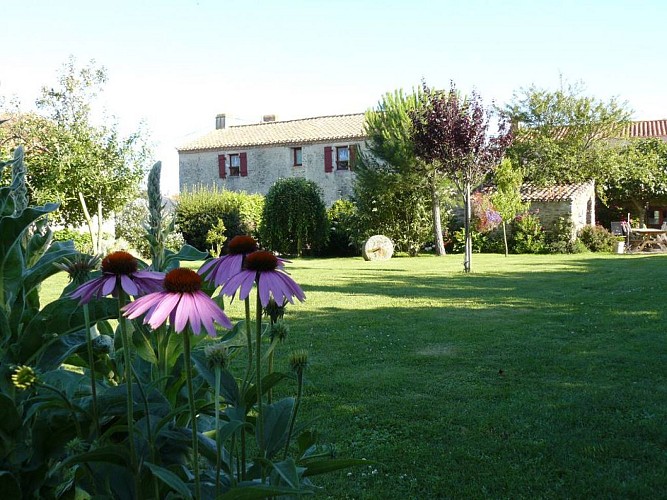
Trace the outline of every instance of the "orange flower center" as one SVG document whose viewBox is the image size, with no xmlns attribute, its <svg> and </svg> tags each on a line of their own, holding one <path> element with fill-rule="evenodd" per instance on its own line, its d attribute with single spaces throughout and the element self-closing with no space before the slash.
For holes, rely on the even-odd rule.
<svg viewBox="0 0 667 500">
<path fill-rule="evenodd" d="M 185 268 L 178 268 L 171 271 L 165 276 L 164 285 L 166 290 L 170 292 L 187 293 L 195 292 L 201 289 L 202 279 L 195 271 Z"/>
<path fill-rule="evenodd" d="M 117 251 L 106 256 L 102 261 L 101 267 L 103 272 L 119 275 L 129 275 L 137 271 L 138 267 L 137 259 L 128 252 L 121 251 Z"/>
<path fill-rule="evenodd" d="M 233 237 L 228 246 L 230 254 L 247 254 L 253 252 L 258 249 L 257 243 L 252 237 L 245 235 L 240 235 Z"/>
<path fill-rule="evenodd" d="M 259 272 L 275 270 L 278 264 L 278 259 L 274 254 L 268 251 L 259 250 L 250 254 L 245 257 L 245 266 L 247 270 L 261 271 Z"/>
</svg>

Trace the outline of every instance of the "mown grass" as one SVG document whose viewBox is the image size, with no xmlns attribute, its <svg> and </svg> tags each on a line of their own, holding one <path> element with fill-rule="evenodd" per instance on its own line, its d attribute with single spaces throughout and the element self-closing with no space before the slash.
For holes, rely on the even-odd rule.
<svg viewBox="0 0 667 500">
<path fill-rule="evenodd" d="M 302 421 L 313 420 L 323 440 L 335 444 L 338 456 L 373 459 L 379 463 L 314 479 L 324 490 L 323 497 L 371 499 L 388 498 L 658 498 L 667 492 L 667 354 L 665 305 L 667 282 L 667 255 L 627 256 L 586 254 L 566 256 L 524 256 L 474 255 L 472 275 L 462 274 L 462 256 L 402 258 L 370 263 L 359 259 L 296 260 L 287 268 L 308 294 L 306 303 L 289 307 L 286 318 L 292 330 L 279 365 L 290 349 L 305 348 L 311 353 Z M 233 320 L 242 318 L 239 303 L 227 309 Z"/>
</svg>

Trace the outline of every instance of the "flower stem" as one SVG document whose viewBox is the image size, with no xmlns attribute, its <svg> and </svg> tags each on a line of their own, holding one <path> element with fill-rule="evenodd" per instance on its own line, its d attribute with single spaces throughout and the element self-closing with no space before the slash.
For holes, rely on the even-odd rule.
<svg viewBox="0 0 667 500">
<path fill-rule="evenodd" d="M 262 307 L 259 292 L 259 286 L 257 286 L 256 309 L 256 344 L 255 348 L 256 358 L 256 385 L 258 412 L 257 417 L 257 424 L 256 428 L 257 434 L 257 439 L 260 451 L 260 455 L 265 459 L 265 446 L 263 432 L 263 405 L 261 371 L 261 348 L 262 326 Z"/>
<path fill-rule="evenodd" d="M 136 479 L 136 495 L 139 495 L 139 474 L 137 468 L 137 458 L 135 453 L 134 434 L 133 399 L 132 388 L 132 374 L 130 344 L 127 320 L 122 314 L 119 314 L 119 324 L 123 346 L 123 350 L 125 367 L 124 366 L 127 399 L 126 400 L 126 412 L 130 453 L 131 466 Z M 119 290 L 118 298 L 119 308 L 119 312 L 127 302 L 127 298 L 123 290 Z"/>
<path fill-rule="evenodd" d="M 216 440 L 216 493 L 215 498 L 220 497 L 220 484 L 221 462 L 221 450 L 220 427 L 219 412 L 220 414 L 220 396 L 221 374 L 221 367 L 216 365 L 215 368 L 215 418 Z M 232 463 L 230 463 L 230 472 L 232 472 L 231 476 L 233 477 Z"/>
<path fill-rule="evenodd" d="M 155 453 L 156 447 L 151 425 L 150 411 L 147 397 L 142 384 L 133 366 L 132 370 L 137 383 L 138 388 L 144 404 L 144 409 L 147 421 L 147 435 L 150 447 L 151 462 L 156 464 L 156 455 Z M 159 486 L 157 478 L 154 474 L 153 477 L 153 485 L 155 494 L 155 498 L 159 498 Z"/>
<path fill-rule="evenodd" d="M 195 497 L 197 500 L 201 499 L 201 494 L 198 445 L 197 416 L 195 405 L 192 377 L 191 351 L 190 340 L 190 333 L 188 328 L 183 332 L 184 348 L 184 357 L 186 374 L 186 378 L 191 420 L 192 432 L 193 464 L 195 480 Z"/>
<path fill-rule="evenodd" d="M 298 384 L 297 389 L 297 395 L 290 422 L 287 436 L 286 441 L 284 453 L 284 459 L 286 459 L 289 448 L 290 443 L 292 434 L 294 429 L 296 418 L 300 404 L 302 396 L 303 384 L 303 372 L 299 372 L 297 375 L 297 380 Z"/>
<path fill-rule="evenodd" d="M 86 330 L 86 338 L 88 359 L 91 382 L 92 410 L 92 417 L 96 432 L 96 436 L 100 436 L 100 429 L 97 402 L 96 380 L 94 363 L 95 363 L 92 341 L 89 307 L 86 302 L 83 306 L 84 321 Z"/>
<path fill-rule="evenodd" d="M 251 330 L 250 313 L 250 302 L 249 297 L 246 297 L 245 302 L 245 308 L 246 322 L 245 320 L 247 342 L 248 346 L 248 361 L 247 368 L 243 383 L 243 392 L 245 392 L 250 381 L 252 371 L 253 359 L 252 336 Z"/>
</svg>

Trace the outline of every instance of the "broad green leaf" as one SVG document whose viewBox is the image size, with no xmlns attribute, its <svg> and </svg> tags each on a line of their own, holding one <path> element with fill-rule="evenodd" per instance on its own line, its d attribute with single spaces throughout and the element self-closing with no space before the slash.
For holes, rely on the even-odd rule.
<svg viewBox="0 0 667 500">
<path fill-rule="evenodd" d="M 284 487 L 269 486 L 252 484 L 250 485 L 240 485 L 229 490 L 220 497 L 221 500 L 251 500 L 262 499 L 282 495 L 300 496 L 313 494 L 313 492 L 309 490 L 302 490 Z"/>
<path fill-rule="evenodd" d="M 283 380 L 287 377 L 284 373 L 278 372 L 275 372 L 268 374 L 262 378 L 262 390 L 264 394 L 265 394 Z M 257 401 L 256 386 L 254 385 L 249 388 L 245 394 L 244 400 L 248 408 L 252 407 Z"/>
<path fill-rule="evenodd" d="M 282 480 L 285 483 L 289 486 L 296 489 L 300 489 L 300 479 L 302 474 L 305 469 L 302 467 L 297 467 L 293 459 L 291 458 L 280 462 L 271 462 L 267 460 L 263 462 L 274 471 Z"/>
<path fill-rule="evenodd" d="M 309 462 L 304 465 L 306 469 L 304 472 L 303 476 L 306 477 L 322 474 L 351 467 L 360 466 L 366 466 L 376 463 L 372 461 L 357 459 L 325 459 L 325 460 Z"/>
<path fill-rule="evenodd" d="M 61 465 L 64 467 L 78 463 L 84 464 L 88 462 L 102 462 L 124 466 L 130 463 L 130 459 L 128 450 L 125 446 L 117 445 L 108 445 L 90 451 L 77 454 L 69 457 L 64 460 Z"/>
<path fill-rule="evenodd" d="M 290 419 L 293 410 L 294 402 L 294 398 L 285 398 L 273 404 L 263 406 L 264 425 L 263 429 L 264 437 L 264 444 L 268 457 L 272 457 L 277 452 L 284 446 Z"/>
<path fill-rule="evenodd" d="M 149 462 L 144 462 L 144 465 L 149 468 L 154 475 L 169 487 L 175 490 L 186 499 L 192 498 L 192 495 L 186 484 L 175 474 L 167 469 Z"/>
<path fill-rule="evenodd" d="M 146 361 L 153 364 L 157 364 L 158 362 L 157 356 L 149 337 L 150 334 L 146 326 L 139 322 L 135 322 L 135 329 L 132 336 L 132 342 L 138 355 Z"/>
<path fill-rule="evenodd" d="M 61 335 L 54 341 L 49 344 L 48 348 L 44 350 L 42 355 L 35 366 L 42 371 L 46 371 L 53 370 L 59 367 L 66 359 L 77 351 L 86 349 L 86 337 L 85 330 L 77 332 Z"/>
<path fill-rule="evenodd" d="M 25 272 L 23 277 L 24 281 L 24 290 L 29 291 L 41 284 L 44 280 L 60 271 L 54 264 L 60 261 L 64 258 L 69 258 L 77 253 L 71 241 L 59 241 L 53 243 L 34 265 Z"/>
<path fill-rule="evenodd" d="M 184 244 L 177 254 L 169 251 L 166 252 L 165 263 L 165 272 L 173 269 L 179 266 L 179 261 L 198 261 L 206 259 L 209 253 L 200 251 L 190 245 Z"/>
</svg>

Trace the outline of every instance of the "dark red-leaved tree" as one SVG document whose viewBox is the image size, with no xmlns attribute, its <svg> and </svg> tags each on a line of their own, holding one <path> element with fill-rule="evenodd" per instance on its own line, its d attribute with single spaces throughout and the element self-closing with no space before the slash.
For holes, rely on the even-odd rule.
<svg viewBox="0 0 667 500">
<path fill-rule="evenodd" d="M 484 108 L 480 96 L 474 92 L 469 97 L 461 97 L 452 81 L 449 91 L 432 90 L 424 83 L 420 103 L 412 114 L 413 128 L 413 139 L 416 156 L 432 165 L 433 169 L 441 176 L 450 178 L 463 198 L 465 209 L 465 253 L 464 268 L 466 273 L 471 271 L 472 241 L 470 231 L 471 207 L 471 191 L 483 181 L 485 176 L 499 164 L 505 151 L 512 141 L 512 135 L 508 124 L 501 120 L 498 125 L 498 133 L 494 136 L 489 136 L 490 111 Z"/>
</svg>

